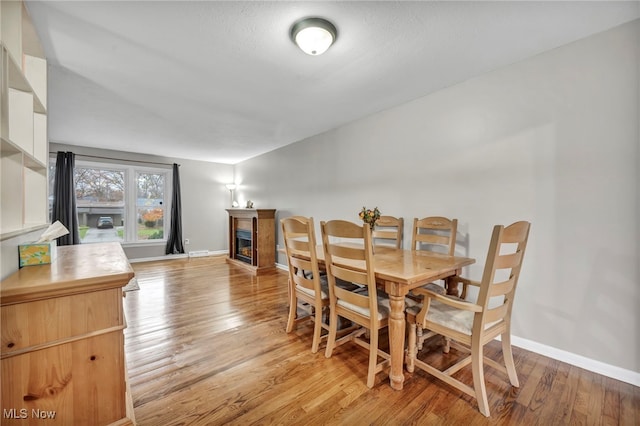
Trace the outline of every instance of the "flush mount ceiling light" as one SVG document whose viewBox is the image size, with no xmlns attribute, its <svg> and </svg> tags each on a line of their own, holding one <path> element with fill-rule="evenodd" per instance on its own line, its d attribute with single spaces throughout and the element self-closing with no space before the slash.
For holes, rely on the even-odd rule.
<svg viewBox="0 0 640 426">
<path fill-rule="evenodd" d="M 321 18 L 313 17 L 315 18 L 306 18 L 296 22 L 291 29 L 291 38 L 294 43 L 299 46 L 301 50 L 310 55 L 317 56 L 325 52 L 335 41 L 337 34 L 335 26 L 330 22 Z"/>
</svg>

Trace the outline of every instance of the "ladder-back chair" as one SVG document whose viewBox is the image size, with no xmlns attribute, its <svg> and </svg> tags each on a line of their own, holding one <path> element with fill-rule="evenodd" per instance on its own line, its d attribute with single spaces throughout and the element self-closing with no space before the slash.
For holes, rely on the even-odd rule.
<svg viewBox="0 0 640 426">
<path fill-rule="evenodd" d="M 287 256 L 289 275 L 289 312 L 286 331 L 291 332 L 297 322 L 311 318 L 314 322 L 314 329 L 312 347 L 313 354 L 318 351 L 321 339 L 322 329 L 329 330 L 328 324 L 323 322 L 323 312 L 329 305 L 329 294 L 326 282 L 323 284 L 317 261 L 314 222 L 312 217 L 292 216 L 281 220 L 285 248 Z M 297 317 L 298 301 L 306 303 L 310 311 L 309 315 Z"/>
<path fill-rule="evenodd" d="M 325 354 L 327 358 L 331 357 L 334 348 L 351 340 L 369 351 L 369 360 L 367 382 L 369 388 L 374 387 L 375 375 L 389 365 L 390 355 L 379 349 L 379 331 L 387 326 L 390 312 L 389 299 L 379 296 L 376 287 L 371 231 L 368 224 L 359 225 L 344 220 L 334 220 L 321 223 L 321 230 L 330 298 L 330 321 L 329 334 Z M 347 319 L 361 327 L 337 340 L 337 325 L 339 316 Z M 338 279 L 363 286 L 363 290 L 350 291 L 335 284 Z M 368 330 L 369 342 L 362 338 Z M 346 240 L 356 244 L 345 244 Z M 380 363 L 377 358 L 383 358 Z"/>
<path fill-rule="evenodd" d="M 477 282 L 460 277 L 455 277 L 463 286 L 463 293 L 466 293 L 466 286 L 478 286 L 478 295 L 476 303 L 467 302 L 454 297 L 447 297 L 422 288 L 417 291 L 425 297 L 422 306 L 411 307 L 407 308 L 407 320 L 409 324 L 409 332 L 407 358 L 407 369 L 411 372 L 417 367 L 475 398 L 481 413 L 488 417 L 490 414 L 484 377 L 484 365 L 486 364 L 507 374 L 512 385 L 518 388 L 519 384 L 512 353 L 510 328 L 513 302 L 528 239 L 530 223 L 522 220 L 508 226 L 496 225 L 493 232 L 481 281 Z M 416 348 L 417 326 L 427 329 L 451 339 L 454 346 L 470 351 L 470 355 L 462 360 L 442 371 L 418 359 Z M 497 337 L 501 337 L 504 366 L 483 355 L 483 346 Z M 472 367 L 473 388 L 452 376 L 470 363 Z"/>
<path fill-rule="evenodd" d="M 399 249 L 402 247 L 404 220 L 402 217 L 398 218 L 391 216 L 380 216 L 376 223 L 375 227 L 372 234 L 374 245 L 382 244 L 391 245 Z"/>
</svg>

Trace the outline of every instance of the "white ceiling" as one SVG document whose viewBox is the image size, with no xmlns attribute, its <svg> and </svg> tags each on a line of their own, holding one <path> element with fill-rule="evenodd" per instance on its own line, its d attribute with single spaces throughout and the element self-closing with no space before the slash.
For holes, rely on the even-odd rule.
<svg viewBox="0 0 640 426">
<path fill-rule="evenodd" d="M 49 62 L 49 135 L 52 142 L 233 164 L 455 84 L 478 75 L 640 17 L 639 1 L 535 2 L 430 2 L 378 1 L 374 2 L 194 1 L 26 1 Z M 322 57 L 304 55 L 289 39 L 290 26 L 299 18 L 316 15 L 331 20 L 338 29 L 338 40 Z"/>
</svg>

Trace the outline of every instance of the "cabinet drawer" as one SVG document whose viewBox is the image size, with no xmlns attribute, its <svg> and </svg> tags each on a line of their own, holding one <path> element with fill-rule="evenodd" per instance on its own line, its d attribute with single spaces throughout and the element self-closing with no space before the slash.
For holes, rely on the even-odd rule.
<svg viewBox="0 0 640 426">
<path fill-rule="evenodd" d="M 124 337 L 122 331 L 117 331 L 0 360 L 1 368 L 2 388 L 1 403 L 5 408 L 1 425 L 26 425 L 35 424 L 58 425 L 107 425 L 126 417 L 124 352 L 123 354 Z M 39 419 L 38 414 L 47 416 L 46 420 Z"/>
<path fill-rule="evenodd" d="M 4 306 L 0 307 L 1 315 L 1 337 L 2 345 L 1 350 L 2 358 L 21 352 L 29 348 L 57 344 L 91 335 L 95 335 L 108 329 L 124 328 L 121 288 L 113 288 L 107 290 L 66 296 Z"/>
</svg>

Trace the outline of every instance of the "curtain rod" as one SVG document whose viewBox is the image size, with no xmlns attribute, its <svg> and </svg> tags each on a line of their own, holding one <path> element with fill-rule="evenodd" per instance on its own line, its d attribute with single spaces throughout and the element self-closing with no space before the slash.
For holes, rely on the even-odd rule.
<svg viewBox="0 0 640 426">
<path fill-rule="evenodd" d="M 125 161 L 139 163 L 149 164 L 162 165 L 166 165 L 171 166 L 174 164 L 173 163 L 151 162 L 153 161 L 136 160 L 126 159 L 110 157 L 99 156 L 82 154 L 75 154 L 76 156 L 88 158 L 104 159 L 118 161 Z M 51 154 L 57 154 L 57 152 L 48 152 Z M 176 165 L 180 166 L 180 164 Z"/>
</svg>

